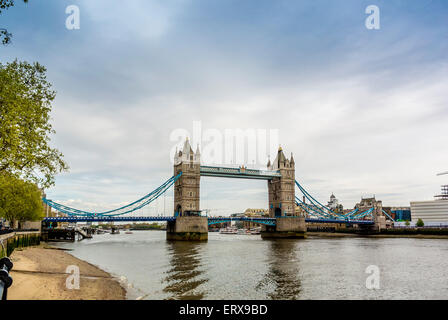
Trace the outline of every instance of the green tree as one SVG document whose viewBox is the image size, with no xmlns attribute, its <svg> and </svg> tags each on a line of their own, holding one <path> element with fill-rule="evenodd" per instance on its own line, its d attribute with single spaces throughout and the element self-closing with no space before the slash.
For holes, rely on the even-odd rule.
<svg viewBox="0 0 448 320">
<path fill-rule="evenodd" d="M 423 227 L 424 225 L 424 223 L 422 219 L 420 218 L 419 218 L 416 224 L 417 227 Z"/>
<path fill-rule="evenodd" d="M 20 222 L 27 221 L 36 221 L 42 219 L 44 215 L 44 210 L 41 198 L 41 192 L 37 186 L 34 183 L 22 180 L 10 174 L 4 173 L 0 175 L 0 216 L 10 221 L 12 226 L 16 220 Z"/>
<path fill-rule="evenodd" d="M 410 226 L 410 221 L 406 220 L 405 224 L 406 226 Z"/>
<path fill-rule="evenodd" d="M 8 30 L 4 28 L 0 28 L 0 37 L 1 41 L 3 44 L 7 44 L 10 43 L 12 35 L 12 34 L 8 32 Z M 14 0 L 0 0 L 0 13 L 1 15 L 2 11 L 6 10 L 11 7 L 14 6 Z M 25 2 L 23 3 L 27 3 L 29 1 L 27 0 L 22 0 Z"/>
<path fill-rule="evenodd" d="M 51 85 L 46 79 L 46 68 L 38 63 L 19 62 L 15 59 L 14 63 L 0 64 L 0 174 L 8 173 L 35 183 L 44 189 L 54 184 L 54 176 L 58 173 L 69 169 L 63 158 L 62 153 L 49 145 L 51 134 L 55 133 L 50 122 L 51 103 L 56 97 Z"/>
</svg>

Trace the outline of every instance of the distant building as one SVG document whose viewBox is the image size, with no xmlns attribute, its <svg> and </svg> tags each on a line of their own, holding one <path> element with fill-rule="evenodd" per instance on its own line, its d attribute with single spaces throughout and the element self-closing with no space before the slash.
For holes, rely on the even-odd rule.
<svg viewBox="0 0 448 320">
<path fill-rule="evenodd" d="M 391 211 L 392 217 L 397 221 L 411 221 L 411 208 L 409 207 L 392 207 L 390 211 Z"/>
<path fill-rule="evenodd" d="M 412 221 L 416 222 L 420 219 L 422 219 L 424 223 L 448 223 L 448 200 L 431 200 L 429 201 L 415 201 L 411 202 L 411 213 Z"/>
<path fill-rule="evenodd" d="M 255 216 L 269 216 L 269 210 L 267 209 L 257 209 L 249 208 L 245 210 L 244 215 L 248 217 Z"/>
<path fill-rule="evenodd" d="M 330 200 L 327 205 L 327 207 L 334 211 L 340 213 L 338 212 L 343 212 L 343 207 L 341 203 L 340 205 L 338 200 L 332 192 L 332 195 L 330 196 Z"/>
<path fill-rule="evenodd" d="M 269 210 L 267 209 L 257 209 L 249 208 L 245 210 L 245 212 L 241 215 L 243 216 L 253 218 L 258 218 L 269 217 Z M 259 224 L 247 221 L 245 221 L 240 225 L 244 228 L 248 229 L 255 228 L 259 226 Z M 238 224 L 235 225 L 239 226 Z"/>
<path fill-rule="evenodd" d="M 234 213 L 229 216 L 231 217 L 242 217 L 246 215 L 243 213 Z"/>
<path fill-rule="evenodd" d="M 338 206 L 338 199 L 334 196 L 333 192 L 331 196 L 330 195 L 330 200 L 327 205 L 330 209 L 336 209 Z"/>
<path fill-rule="evenodd" d="M 424 201 L 415 201 L 411 202 L 411 213 L 412 221 L 416 222 L 421 218 L 426 225 L 435 224 L 444 224 L 448 223 L 448 185 L 444 185 L 442 188 L 442 194 L 434 196 L 436 200 Z"/>
<path fill-rule="evenodd" d="M 356 204 L 355 207 L 356 208 L 370 208 L 374 206 L 378 206 L 382 207 L 382 201 L 380 200 L 376 200 L 375 196 L 371 197 L 365 198 L 361 198 L 361 199 L 360 203 Z"/>
</svg>

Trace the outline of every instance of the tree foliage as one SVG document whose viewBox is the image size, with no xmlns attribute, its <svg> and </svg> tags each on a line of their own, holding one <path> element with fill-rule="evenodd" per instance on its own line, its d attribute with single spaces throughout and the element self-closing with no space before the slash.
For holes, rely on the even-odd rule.
<svg viewBox="0 0 448 320">
<path fill-rule="evenodd" d="M 424 223 L 422 219 L 420 217 L 416 223 L 416 226 L 419 227 L 423 227 L 424 225 Z"/>
<path fill-rule="evenodd" d="M 41 192 L 35 184 L 23 180 L 7 173 L 0 173 L 0 216 L 13 223 L 16 221 L 22 222 L 23 221 L 36 221 L 42 219 L 44 215 L 44 211 L 41 196 Z"/>
<path fill-rule="evenodd" d="M 8 32 L 8 30 L 4 28 L 0 28 L 0 38 L 3 44 L 8 44 L 11 40 L 12 34 Z M 1 15 L 2 11 L 6 10 L 11 7 L 14 6 L 14 0 L 0 0 L 0 13 Z M 26 3 L 29 1 L 27 0 L 23 0 L 24 3 Z"/>
<path fill-rule="evenodd" d="M 38 63 L 30 64 L 26 62 L 20 62 L 16 61 L 0 65 L 0 174 L 8 173 L 38 184 L 44 189 L 54 184 L 54 176 L 59 172 L 68 170 L 68 165 L 64 162 L 62 153 L 49 145 L 50 139 L 50 134 L 55 133 L 50 122 L 51 103 L 55 97 L 55 93 L 52 89 L 51 85 L 46 79 L 46 69 Z"/>
</svg>

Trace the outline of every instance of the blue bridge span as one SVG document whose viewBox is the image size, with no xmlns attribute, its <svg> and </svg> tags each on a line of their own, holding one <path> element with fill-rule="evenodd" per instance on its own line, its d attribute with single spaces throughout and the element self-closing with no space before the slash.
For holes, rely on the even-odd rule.
<svg viewBox="0 0 448 320">
<path fill-rule="evenodd" d="M 124 206 L 111 210 L 100 212 L 85 211 L 77 209 L 43 198 L 43 202 L 48 206 L 56 210 L 64 216 L 58 217 L 47 217 L 42 220 L 49 222 L 158 222 L 164 222 L 175 221 L 178 215 L 177 211 L 173 216 L 133 216 L 128 215 L 148 205 L 165 193 L 182 175 L 182 171 L 170 178 L 157 188 L 141 198 Z M 306 217 L 305 221 L 311 223 L 323 223 L 361 225 L 374 225 L 374 218 L 375 208 L 356 208 L 350 212 L 344 213 L 337 212 L 317 201 L 311 194 L 307 192 L 299 182 L 295 180 L 295 184 L 303 197 L 295 196 L 295 203 Z M 258 170 L 243 168 L 228 168 L 222 167 L 200 166 L 200 176 L 207 176 L 237 178 L 270 180 L 281 177 L 279 170 Z M 212 225 L 234 221 L 246 221 L 275 227 L 277 218 L 289 218 L 292 216 L 276 216 L 276 218 L 270 217 L 208 217 L 208 225 Z"/>
</svg>

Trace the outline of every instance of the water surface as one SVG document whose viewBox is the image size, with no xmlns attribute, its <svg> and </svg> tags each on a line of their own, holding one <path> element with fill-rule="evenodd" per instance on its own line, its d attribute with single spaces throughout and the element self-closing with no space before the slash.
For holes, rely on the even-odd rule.
<svg viewBox="0 0 448 320">
<path fill-rule="evenodd" d="M 448 299 L 448 239 L 384 238 L 348 237 L 339 238 L 313 237 L 303 240 L 262 240 L 259 235 L 222 235 L 210 232 L 208 242 L 167 242 L 163 231 L 134 231 L 133 234 L 95 235 L 93 239 L 74 243 L 61 243 L 60 246 L 73 249 L 72 254 L 126 280 L 129 287 L 128 298 L 159 299 Z M 370 290 L 366 288 L 366 268 L 370 265 L 377 265 L 380 271 L 380 290 Z"/>
</svg>

